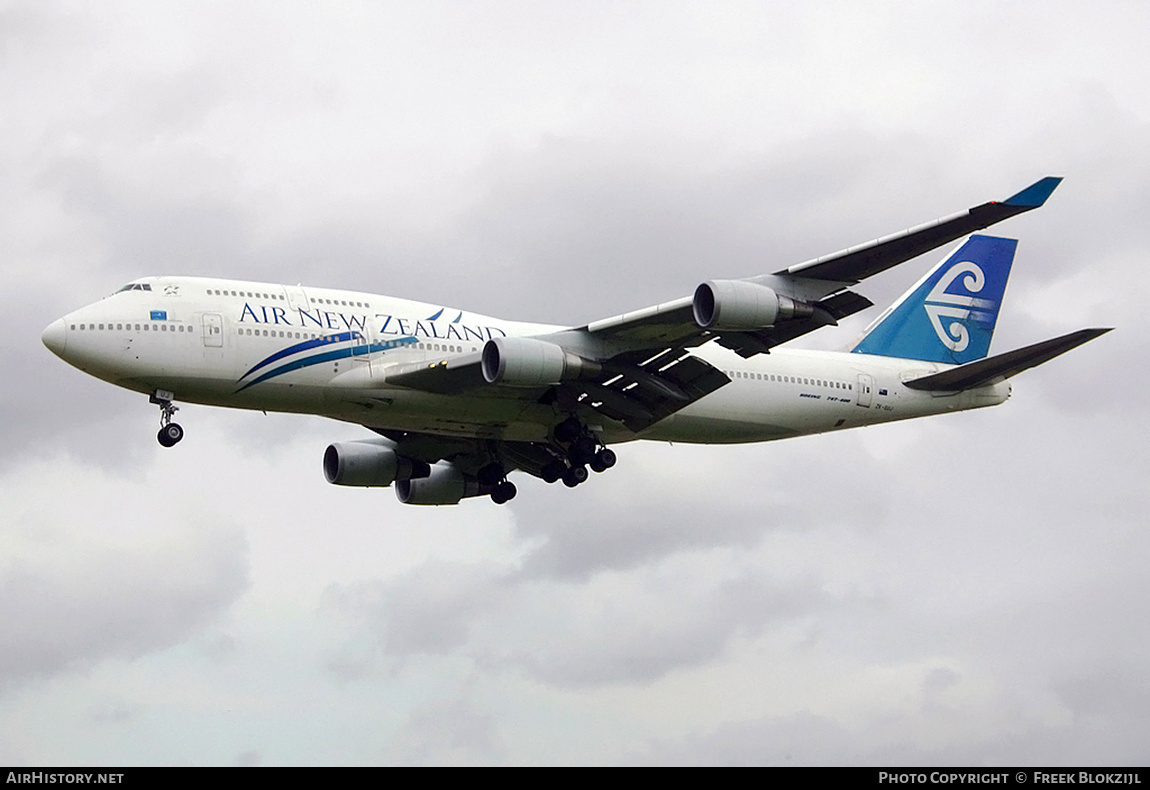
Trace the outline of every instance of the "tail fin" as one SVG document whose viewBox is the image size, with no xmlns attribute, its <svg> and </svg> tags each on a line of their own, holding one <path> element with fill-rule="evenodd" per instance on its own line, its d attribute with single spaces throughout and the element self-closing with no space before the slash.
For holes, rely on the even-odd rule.
<svg viewBox="0 0 1150 790">
<path fill-rule="evenodd" d="M 1017 240 L 973 234 L 877 319 L 854 348 L 852 352 L 951 364 L 961 364 L 981 359 L 987 355 L 1017 245 Z"/>
</svg>

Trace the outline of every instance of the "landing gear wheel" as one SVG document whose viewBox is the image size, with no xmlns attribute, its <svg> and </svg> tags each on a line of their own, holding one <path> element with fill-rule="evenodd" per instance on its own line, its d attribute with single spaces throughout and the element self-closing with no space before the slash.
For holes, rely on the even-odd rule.
<svg viewBox="0 0 1150 790">
<path fill-rule="evenodd" d="M 570 468 L 563 474 L 562 479 L 565 485 L 571 489 L 588 479 L 589 474 L 585 466 L 577 465 Z"/>
<path fill-rule="evenodd" d="M 543 467 L 540 472 L 541 477 L 546 483 L 551 484 L 560 480 L 566 470 L 566 468 L 562 461 L 554 460 Z"/>
<path fill-rule="evenodd" d="M 491 493 L 490 496 L 494 503 L 501 505 L 509 501 L 515 497 L 517 493 L 516 485 L 506 480 L 497 485 Z"/>
<path fill-rule="evenodd" d="M 175 423 L 169 423 L 160 428 L 157 438 L 160 444 L 165 447 L 172 447 L 184 438 L 184 431 L 180 425 Z"/>
<path fill-rule="evenodd" d="M 552 452 L 563 456 L 544 466 L 540 471 L 540 475 L 548 483 L 560 478 L 569 487 L 574 487 L 585 481 L 589 475 L 588 467 L 596 473 L 601 473 L 614 466 L 617 459 L 616 454 L 605 446 L 596 432 L 574 415 L 570 415 L 552 428 Z"/>
</svg>

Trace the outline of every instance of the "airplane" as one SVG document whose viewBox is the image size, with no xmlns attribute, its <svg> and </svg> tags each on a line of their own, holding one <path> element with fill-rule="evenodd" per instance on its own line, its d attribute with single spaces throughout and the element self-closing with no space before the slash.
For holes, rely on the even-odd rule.
<svg viewBox="0 0 1150 790">
<path fill-rule="evenodd" d="M 177 401 L 235 408 L 320 415 L 370 428 L 372 438 L 331 443 L 322 456 L 326 481 L 340 486 L 393 487 L 403 504 L 446 505 L 482 495 L 501 505 L 516 496 L 513 470 L 573 488 L 617 464 L 613 445 L 635 440 L 714 444 L 769 441 L 1000 404 L 1011 395 L 1008 379 L 1111 330 L 1092 327 L 991 357 L 987 354 L 1018 242 L 974 232 L 1044 204 L 1062 178 L 1046 177 L 1003 201 L 992 202 L 763 276 L 705 281 L 689 296 L 576 327 L 507 321 L 454 308 L 361 292 L 201 277 L 153 276 L 132 281 L 114 294 L 52 322 L 41 335 L 48 349 L 75 367 L 112 384 L 148 395 L 160 411 L 159 444 L 171 448 L 185 433 L 174 420 Z M 872 302 L 851 289 L 867 278 L 960 238 L 961 243 L 875 320 L 853 347 L 841 352 L 783 348 L 787 342 L 871 307 Z"/>
</svg>

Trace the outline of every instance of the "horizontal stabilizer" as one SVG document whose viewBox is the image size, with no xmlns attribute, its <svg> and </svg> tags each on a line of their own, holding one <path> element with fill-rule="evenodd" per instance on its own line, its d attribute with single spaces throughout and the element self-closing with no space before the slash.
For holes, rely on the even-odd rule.
<svg viewBox="0 0 1150 790">
<path fill-rule="evenodd" d="M 1091 328 L 1081 330 L 1056 338 L 966 364 L 938 373 L 906 382 L 906 386 L 913 389 L 932 391 L 960 391 L 989 384 L 1009 378 L 1025 370 L 1044 363 L 1111 330 L 1111 328 Z"/>
</svg>

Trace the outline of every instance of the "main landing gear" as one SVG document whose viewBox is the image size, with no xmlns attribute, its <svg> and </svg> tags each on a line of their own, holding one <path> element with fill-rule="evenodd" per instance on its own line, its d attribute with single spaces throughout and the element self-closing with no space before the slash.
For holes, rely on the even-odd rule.
<svg viewBox="0 0 1150 790">
<path fill-rule="evenodd" d="M 150 402 L 159 406 L 161 411 L 160 422 L 160 429 L 157 436 L 159 443 L 165 447 L 172 447 L 184 438 L 184 429 L 172 420 L 178 409 L 173 403 L 174 394 L 165 390 L 155 390 L 150 397 Z"/>
<path fill-rule="evenodd" d="M 614 466 L 617 460 L 615 452 L 603 445 L 596 436 L 577 417 L 571 416 L 556 426 L 553 431 L 553 437 L 563 451 L 562 456 L 558 456 L 541 470 L 541 475 L 545 482 L 552 483 L 562 480 L 565 486 L 572 488 L 586 481 L 589 477 L 588 467 L 596 473 L 600 473 Z"/>
</svg>

